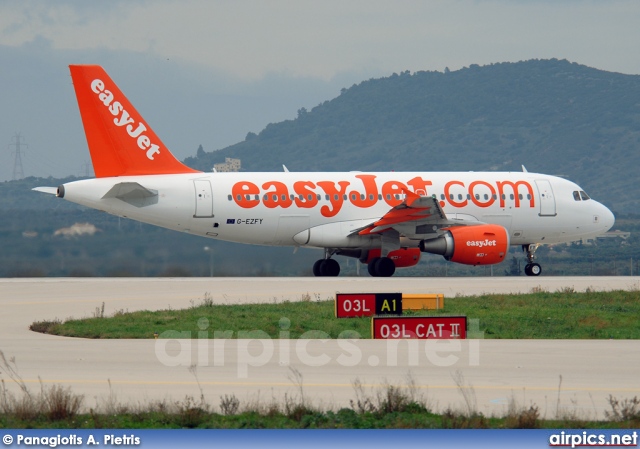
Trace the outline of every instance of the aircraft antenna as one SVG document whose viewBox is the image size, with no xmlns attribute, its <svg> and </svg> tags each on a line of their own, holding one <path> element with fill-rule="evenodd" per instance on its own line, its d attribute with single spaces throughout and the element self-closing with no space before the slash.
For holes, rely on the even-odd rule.
<svg viewBox="0 0 640 449">
<path fill-rule="evenodd" d="M 14 160 L 13 175 L 12 179 L 16 180 L 24 178 L 24 174 L 22 162 L 22 146 L 28 147 L 20 133 L 16 133 L 13 138 L 11 143 L 9 144 L 9 148 L 14 147 L 14 151 L 12 151 L 12 155 L 14 155 Z"/>
</svg>

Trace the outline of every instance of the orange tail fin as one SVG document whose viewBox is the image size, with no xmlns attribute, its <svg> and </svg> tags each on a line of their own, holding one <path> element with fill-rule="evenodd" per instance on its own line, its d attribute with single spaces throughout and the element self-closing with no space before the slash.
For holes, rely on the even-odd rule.
<svg viewBox="0 0 640 449">
<path fill-rule="evenodd" d="M 102 68 L 96 65 L 71 65 L 70 70 L 84 128 L 96 177 L 109 177 L 135 175 L 198 173 L 198 171 L 187 167 L 175 158 Z"/>
</svg>

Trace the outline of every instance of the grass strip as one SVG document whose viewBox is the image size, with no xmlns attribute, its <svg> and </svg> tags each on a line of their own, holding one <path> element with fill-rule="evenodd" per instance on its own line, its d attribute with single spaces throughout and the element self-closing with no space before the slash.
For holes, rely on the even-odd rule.
<svg viewBox="0 0 640 449">
<path fill-rule="evenodd" d="M 265 304 L 215 305 L 206 297 L 202 304 L 179 310 L 143 311 L 127 313 L 120 311 L 109 317 L 99 313 L 92 318 L 32 323 L 31 330 L 63 336 L 90 338 L 140 339 L 153 338 L 156 332 L 160 338 L 234 338 L 370 338 L 370 318 L 335 319 L 333 301 L 306 301 Z M 569 288 L 558 292 L 538 292 L 527 294 L 497 294 L 465 297 L 445 298 L 445 309 L 412 313 L 429 315 L 446 314 L 462 314 L 479 322 L 479 331 L 484 333 L 485 339 L 640 339 L 640 291 L 619 291 L 578 293 Z"/>
</svg>

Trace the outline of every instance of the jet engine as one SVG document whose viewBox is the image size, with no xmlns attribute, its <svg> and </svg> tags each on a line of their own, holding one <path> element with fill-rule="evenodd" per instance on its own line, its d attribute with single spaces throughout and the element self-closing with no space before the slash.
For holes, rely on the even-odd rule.
<svg viewBox="0 0 640 449">
<path fill-rule="evenodd" d="M 420 250 L 424 252 L 442 255 L 445 259 L 458 263 L 470 265 L 487 265 L 501 263 L 507 254 L 509 245 L 509 236 L 507 231 L 503 226 L 487 224 L 483 225 L 458 226 L 444 229 L 445 233 L 434 239 L 422 240 L 419 245 Z"/>
</svg>

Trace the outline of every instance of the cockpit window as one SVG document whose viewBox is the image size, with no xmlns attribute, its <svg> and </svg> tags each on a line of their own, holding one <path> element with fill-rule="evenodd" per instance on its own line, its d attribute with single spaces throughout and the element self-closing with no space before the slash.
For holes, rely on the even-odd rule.
<svg viewBox="0 0 640 449">
<path fill-rule="evenodd" d="M 578 191 L 573 191 L 573 196 L 575 201 L 581 201 L 580 194 Z"/>
<path fill-rule="evenodd" d="M 587 192 L 581 191 L 580 190 L 580 195 L 583 201 L 584 199 L 585 201 L 590 199 L 590 197 L 585 193 Z"/>
</svg>

